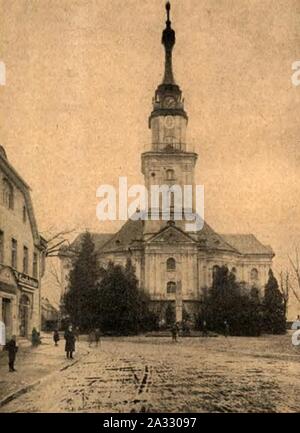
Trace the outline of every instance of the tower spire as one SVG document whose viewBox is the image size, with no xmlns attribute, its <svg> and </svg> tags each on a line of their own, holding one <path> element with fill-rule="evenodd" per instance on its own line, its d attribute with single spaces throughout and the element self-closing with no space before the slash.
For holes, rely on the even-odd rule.
<svg viewBox="0 0 300 433">
<path fill-rule="evenodd" d="M 166 23 L 166 27 L 162 34 L 162 43 L 165 48 L 165 69 L 163 81 L 163 84 L 175 84 L 172 67 L 172 51 L 175 44 L 175 31 L 171 28 L 170 13 L 171 6 L 169 0 L 166 4 L 167 19 Z"/>
</svg>

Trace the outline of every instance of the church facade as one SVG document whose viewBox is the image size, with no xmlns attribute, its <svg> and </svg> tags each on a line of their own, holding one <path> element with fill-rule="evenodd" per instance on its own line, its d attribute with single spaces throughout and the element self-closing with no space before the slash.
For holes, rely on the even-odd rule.
<svg viewBox="0 0 300 433">
<path fill-rule="evenodd" d="M 154 210 L 160 218 L 141 220 L 128 220 L 118 232 L 112 235 L 94 233 L 93 236 L 100 262 L 104 266 L 110 261 L 124 265 L 129 257 L 135 266 L 140 287 L 150 294 L 153 307 L 163 320 L 168 304 L 181 305 L 180 310 L 177 314 L 177 319 L 181 319 L 183 309 L 191 314 L 196 312 L 204 292 L 211 285 L 214 271 L 218 266 L 227 265 L 230 271 L 234 272 L 238 281 L 243 282 L 246 289 L 254 286 L 262 291 L 267 279 L 274 255 L 270 247 L 262 244 L 253 234 L 217 234 L 205 221 L 202 230 L 186 231 L 186 221 L 174 218 L 171 205 L 171 218 L 167 220 L 162 218 L 161 208 Z M 146 188 L 149 192 L 152 185 L 178 185 L 182 187 L 189 185 L 195 186 L 194 173 L 198 155 L 190 149 L 186 141 L 186 130 L 188 122 L 188 116 L 185 110 L 181 90 L 174 80 L 172 65 L 172 53 L 175 42 L 175 34 L 170 22 L 170 6 L 167 2 L 167 22 L 161 39 L 165 50 L 165 69 L 162 83 L 157 87 L 153 100 L 153 108 L 149 118 L 149 126 L 152 136 L 151 147 L 141 155 L 141 167 Z M 79 236 L 69 251 L 62 251 L 60 255 L 63 281 L 67 284 L 67 277 L 71 264 L 72 248 L 79 249 L 81 236 Z"/>
</svg>

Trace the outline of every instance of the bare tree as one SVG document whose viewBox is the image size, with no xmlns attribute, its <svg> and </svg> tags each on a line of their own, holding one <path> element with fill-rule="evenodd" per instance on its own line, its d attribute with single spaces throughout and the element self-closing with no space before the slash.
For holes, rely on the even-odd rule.
<svg viewBox="0 0 300 433">
<path fill-rule="evenodd" d="M 70 230 L 66 230 L 53 233 L 52 230 L 48 230 L 45 235 L 45 238 L 47 242 L 46 253 L 46 257 L 57 257 L 61 249 L 61 248 L 65 246 L 70 247 L 70 243 L 69 239 L 70 235 L 74 232 L 74 228 Z"/>
<path fill-rule="evenodd" d="M 289 255 L 288 258 L 291 265 L 292 270 L 292 274 L 290 279 L 289 277 L 289 286 L 293 293 L 297 301 L 300 303 L 300 276 L 299 257 L 298 248 L 296 248 L 295 251 L 295 259 L 292 259 Z"/>
<path fill-rule="evenodd" d="M 280 272 L 280 280 L 279 289 L 282 295 L 284 303 L 285 315 L 287 315 L 288 306 L 290 290 L 291 286 L 290 285 L 290 277 L 289 272 L 288 270 L 284 272 Z"/>
</svg>

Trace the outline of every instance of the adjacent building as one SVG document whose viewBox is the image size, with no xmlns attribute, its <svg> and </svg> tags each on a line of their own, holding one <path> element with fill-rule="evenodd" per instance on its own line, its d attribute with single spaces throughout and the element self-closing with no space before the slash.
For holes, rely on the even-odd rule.
<svg viewBox="0 0 300 433">
<path fill-rule="evenodd" d="M 163 321 L 168 305 L 181 305 L 178 319 L 184 310 L 192 314 L 197 311 L 203 293 L 211 285 L 214 272 L 219 266 L 225 265 L 236 274 L 237 280 L 244 283 L 245 290 L 255 287 L 261 291 L 266 283 L 274 254 L 270 246 L 264 245 L 252 234 L 218 234 L 205 222 L 203 228 L 197 231 L 186 231 L 186 220 L 176 220 L 173 201 L 173 213 L 168 221 L 163 219 L 161 205 L 151 211 L 156 212 L 158 218 L 145 220 L 128 220 L 118 232 L 112 235 L 93 233 L 94 240 L 100 263 L 104 265 L 110 260 L 116 263 L 125 264 L 128 257 L 134 263 L 140 287 L 149 293 L 154 308 Z M 175 32 L 172 28 L 170 18 L 170 6 L 167 2 L 167 22 L 161 39 L 165 50 L 165 65 L 163 79 L 154 93 L 152 109 L 149 118 L 149 127 L 152 133 L 152 140 L 148 149 L 141 156 L 141 166 L 145 184 L 149 192 L 152 185 L 180 185 L 183 191 L 184 185 L 195 185 L 194 177 L 198 155 L 190 147 L 186 140 L 186 131 L 188 123 L 188 115 L 185 108 L 181 90 L 174 78 L 172 64 L 172 54 L 175 43 Z M 80 247 L 80 235 L 69 250 L 61 251 L 62 280 L 67 288 L 68 276 L 71 265 L 72 252 Z"/>
<path fill-rule="evenodd" d="M 42 297 L 41 302 L 41 329 L 45 331 L 51 331 L 57 328 L 59 324 L 60 318 L 59 310 L 50 302 L 48 298 L 46 298 Z"/>
<path fill-rule="evenodd" d="M 30 194 L 30 188 L 9 162 L 4 148 L 0 145 L 0 319 L 6 324 L 6 334 L 9 336 L 14 334 L 18 336 L 27 337 L 34 326 L 40 330 L 41 322 L 41 280 L 44 270 L 46 242 L 39 234 Z"/>
</svg>

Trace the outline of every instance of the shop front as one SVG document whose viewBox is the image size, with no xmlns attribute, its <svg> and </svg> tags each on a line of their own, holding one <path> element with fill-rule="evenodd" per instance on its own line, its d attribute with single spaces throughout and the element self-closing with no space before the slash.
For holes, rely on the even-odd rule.
<svg viewBox="0 0 300 433">
<path fill-rule="evenodd" d="M 0 319 L 5 325 L 6 337 L 9 337 L 14 334 L 18 336 L 17 311 L 18 285 L 17 280 L 13 271 L 8 267 L 2 267 L 0 270 Z"/>
<path fill-rule="evenodd" d="M 37 280 L 26 275 L 12 270 L 10 267 L 2 267 L 0 270 L 0 321 L 5 323 L 6 339 L 14 335 L 22 337 L 29 338 L 33 327 L 39 329 L 40 325 L 39 290 L 38 289 L 39 285 Z"/>
<path fill-rule="evenodd" d="M 25 274 L 21 273 L 16 273 L 16 276 L 18 284 L 18 332 L 19 336 L 29 338 L 31 334 L 33 327 L 39 328 L 39 303 L 38 284 L 38 280 L 30 277 Z"/>
</svg>

